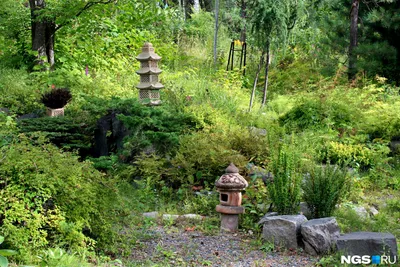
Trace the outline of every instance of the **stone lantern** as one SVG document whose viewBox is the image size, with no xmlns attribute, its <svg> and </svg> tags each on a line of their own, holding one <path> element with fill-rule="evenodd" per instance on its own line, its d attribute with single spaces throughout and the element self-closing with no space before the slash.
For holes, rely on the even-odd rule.
<svg viewBox="0 0 400 267">
<path fill-rule="evenodd" d="M 158 75 L 162 72 L 158 67 L 158 62 L 162 58 L 154 52 L 154 48 L 150 42 L 146 42 L 142 48 L 142 52 L 136 58 L 140 63 L 140 69 L 136 73 L 140 75 L 140 83 L 136 86 L 139 90 L 139 99 L 142 103 L 152 105 L 161 105 L 160 94 L 160 89 L 165 88 L 159 81 Z"/>
<path fill-rule="evenodd" d="M 216 211 L 221 213 L 221 230 L 232 232 L 237 231 L 238 227 L 239 218 L 239 214 L 244 213 L 244 207 L 241 206 L 242 196 L 241 191 L 247 187 L 248 185 L 247 181 L 240 175 L 237 167 L 232 163 L 231 163 L 224 172 L 227 172 L 218 179 L 215 184 L 220 194 L 220 204 L 216 206 Z"/>
</svg>

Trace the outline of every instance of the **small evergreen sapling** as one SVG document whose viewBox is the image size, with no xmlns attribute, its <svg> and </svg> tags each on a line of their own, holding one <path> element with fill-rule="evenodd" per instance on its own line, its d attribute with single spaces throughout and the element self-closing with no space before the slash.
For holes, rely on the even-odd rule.
<svg viewBox="0 0 400 267">
<path fill-rule="evenodd" d="M 325 166 L 316 166 L 310 170 L 310 171 L 305 177 L 303 181 L 302 188 L 304 193 L 303 198 L 310 210 L 313 218 L 317 218 L 328 217 L 332 215 L 335 207 L 347 192 L 349 192 L 350 181 L 346 170 L 338 166 L 328 164 Z"/>
</svg>

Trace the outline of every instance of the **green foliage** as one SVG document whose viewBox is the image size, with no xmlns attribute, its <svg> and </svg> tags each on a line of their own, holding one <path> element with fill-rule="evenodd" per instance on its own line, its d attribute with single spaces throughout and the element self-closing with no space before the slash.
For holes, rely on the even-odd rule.
<svg viewBox="0 0 400 267">
<path fill-rule="evenodd" d="M 295 48 L 292 50 L 287 52 L 289 55 L 279 60 L 274 68 L 271 68 L 270 75 L 270 82 L 269 91 L 273 94 L 277 94 L 279 98 L 285 94 L 292 93 L 306 89 L 307 90 L 312 90 L 316 85 L 322 79 L 321 75 L 317 69 L 311 65 L 308 59 L 296 58 L 297 48 Z"/>
<path fill-rule="evenodd" d="M 382 101 L 376 102 L 373 109 L 366 111 L 365 115 L 366 119 L 364 125 L 364 130 L 370 135 L 371 139 L 380 138 L 385 140 L 389 140 L 393 137 L 400 136 L 400 130 L 399 132 L 400 124 L 399 109 L 398 102 L 398 98 L 397 101 Z"/>
<path fill-rule="evenodd" d="M 211 38 L 213 33 L 209 31 L 214 27 L 214 18 L 212 14 L 211 13 L 203 11 L 198 13 L 192 14 L 191 19 L 185 24 L 184 31 L 186 37 L 193 38 L 200 40 L 204 42 Z"/>
<path fill-rule="evenodd" d="M 302 186 L 303 192 L 303 198 L 310 210 L 312 218 L 331 217 L 336 206 L 341 200 L 350 190 L 350 180 L 346 170 L 337 166 L 328 165 L 324 166 L 316 166 L 310 169 L 308 173 L 305 175 Z"/>
<path fill-rule="evenodd" d="M 8 261 L 7 257 L 10 256 L 16 255 L 17 253 L 17 251 L 6 249 L 0 249 L 0 267 L 7 267 L 8 265 Z M 4 237 L 2 236 L 0 236 L 0 246 L 4 241 Z"/>
<path fill-rule="evenodd" d="M 133 101 L 126 101 L 122 103 L 123 113 L 117 117 L 124 123 L 124 125 L 130 132 L 129 136 L 125 139 L 124 147 L 126 152 L 125 156 L 133 155 L 139 152 L 144 148 L 152 146 L 161 153 L 165 153 L 167 151 L 172 151 L 179 143 L 179 135 L 185 131 L 189 132 L 191 129 L 195 129 L 197 125 L 196 120 L 191 116 L 183 113 L 179 113 L 172 109 L 164 106 L 160 107 L 152 107 L 144 106 L 135 100 Z"/>
<path fill-rule="evenodd" d="M 21 132 L 34 137 L 40 133 L 40 135 L 44 135 L 51 142 L 56 145 L 65 149 L 82 149 L 81 153 L 87 152 L 91 146 L 93 131 L 93 125 L 89 125 L 86 123 L 77 120 L 69 117 L 41 117 L 43 118 L 27 119 L 18 120 L 18 126 Z"/>
<path fill-rule="evenodd" d="M 350 124 L 352 120 L 352 114 L 350 109 L 346 105 L 336 102 L 328 102 L 321 99 L 320 101 L 311 99 L 305 101 L 305 102 L 296 106 L 286 114 L 280 118 L 280 123 L 288 128 L 289 131 L 302 131 L 306 129 L 324 126 L 335 128 L 347 128 Z"/>
<path fill-rule="evenodd" d="M 83 259 L 79 259 L 77 256 L 68 254 L 60 248 L 55 248 L 57 249 L 49 249 L 45 251 L 39 256 L 38 257 L 40 261 L 39 266 L 46 267 L 53 267 L 63 266 L 78 267 L 82 266 L 83 267 L 87 267 L 91 266 L 90 264 L 86 263 Z"/>
<path fill-rule="evenodd" d="M 0 99 L 0 107 L 9 109 L 13 112 L 19 114 L 24 114 L 36 111 L 42 107 L 39 103 L 40 91 L 30 84 L 27 73 L 22 70 L 14 70 L 2 68 L 0 66 L 0 95 L 2 96 Z"/>
<path fill-rule="evenodd" d="M 0 180 L 2 202 L 0 216 L 1 220 L 0 229 L 1 234 L 5 236 L 10 247 L 18 249 L 20 253 L 17 258 L 25 259 L 29 254 L 44 248 L 49 245 L 62 247 L 74 250 L 86 249 L 92 247 L 95 243 L 94 239 L 83 234 L 83 230 L 91 232 L 91 237 L 95 236 L 98 241 L 110 235 L 110 225 L 103 219 L 107 216 L 104 211 L 107 207 L 108 200 L 115 196 L 113 191 L 106 184 L 110 183 L 103 180 L 102 175 L 96 171 L 89 162 L 79 162 L 77 156 L 67 153 L 62 153 L 52 145 L 44 143 L 40 138 L 34 142 L 39 146 L 33 145 L 33 141 L 22 135 L 16 141 L 1 151 Z"/>
<path fill-rule="evenodd" d="M 363 218 L 357 214 L 357 212 L 351 207 L 355 206 L 350 204 L 351 205 L 343 205 L 338 209 L 335 211 L 334 215 L 338 222 L 340 228 L 342 232 L 346 233 L 360 231 L 364 231 L 367 229 L 371 229 L 371 222 L 369 219 Z"/>
<path fill-rule="evenodd" d="M 268 194 L 267 187 L 263 183 L 261 179 L 255 178 L 249 181 L 249 185 L 246 190 L 243 196 L 243 201 L 242 206 L 246 207 L 246 211 L 241 217 L 241 227 L 248 229 L 253 230 L 257 229 L 260 218 L 264 216 L 267 211 L 268 205 L 267 207 Z"/>
<path fill-rule="evenodd" d="M 336 142 L 332 141 L 326 144 L 326 150 L 324 159 L 330 159 L 332 163 L 336 163 L 342 165 L 347 165 L 352 167 L 358 169 L 364 170 L 368 168 L 378 167 L 387 164 L 388 159 L 387 157 L 390 151 L 386 144 L 387 143 L 380 143 L 378 139 L 377 142 L 372 142 L 365 144 L 353 144 L 349 142 Z"/>
<path fill-rule="evenodd" d="M 280 214 L 294 214 L 297 212 L 300 201 L 300 193 L 302 176 L 299 172 L 299 159 L 294 151 L 286 150 L 288 148 L 280 148 L 272 163 L 273 182 L 267 186 L 270 198 L 276 210 Z"/>
<path fill-rule="evenodd" d="M 297 13 L 302 9 L 298 7 L 303 4 L 303 1 L 299 1 L 287 0 L 278 2 L 269 0 L 254 0 L 249 2 L 249 14 L 252 33 L 256 41 L 258 47 L 264 50 L 268 47 L 274 37 L 278 40 L 285 40 L 289 31 L 295 24 L 298 15 Z"/>
</svg>

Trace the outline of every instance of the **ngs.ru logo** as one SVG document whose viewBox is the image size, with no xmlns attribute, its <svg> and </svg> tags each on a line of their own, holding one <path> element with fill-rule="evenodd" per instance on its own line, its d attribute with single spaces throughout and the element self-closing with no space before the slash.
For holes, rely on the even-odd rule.
<svg viewBox="0 0 400 267">
<path fill-rule="evenodd" d="M 357 255 L 349 256 L 343 256 L 342 254 L 341 259 L 341 264 L 346 264 L 344 263 L 351 264 L 395 264 L 398 260 L 398 256 L 389 256 L 381 255 L 383 256 L 377 255 L 372 256 L 366 255 L 361 256 Z"/>
</svg>

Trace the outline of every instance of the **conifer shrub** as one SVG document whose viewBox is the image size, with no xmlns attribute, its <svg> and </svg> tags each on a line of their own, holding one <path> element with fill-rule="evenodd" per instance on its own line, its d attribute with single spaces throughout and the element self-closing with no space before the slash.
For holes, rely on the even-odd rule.
<svg viewBox="0 0 400 267">
<path fill-rule="evenodd" d="M 312 218 L 319 218 L 332 216 L 334 210 L 336 206 L 340 201 L 350 190 L 350 179 L 346 170 L 338 166 L 329 164 L 325 166 L 315 166 L 309 170 L 309 171 L 304 177 L 302 185 L 303 193 L 303 198 L 310 210 Z"/>
<path fill-rule="evenodd" d="M 33 136 L 39 132 L 47 138 L 52 143 L 61 148 L 69 150 L 78 149 L 83 156 L 89 153 L 93 139 L 94 125 L 80 120 L 80 118 L 77 120 L 70 117 L 62 117 L 45 117 L 30 119 L 23 119 L 18 121 L 18 126 L 21 132 L 31 136 Z"/>
<path fill-rule="evenodd" d="M 273 159 L 272 166 L 273 179 L 271 183 L 269 183 L 267 187 L 270 198 L 276 211 L 280 214 L 295 214 L 297 211 L 300 203 L 301 175 L 299 171 L 299 159 L 295 152 L 283 147 L 280 147 L 277 154 Z"/>
</svg>

